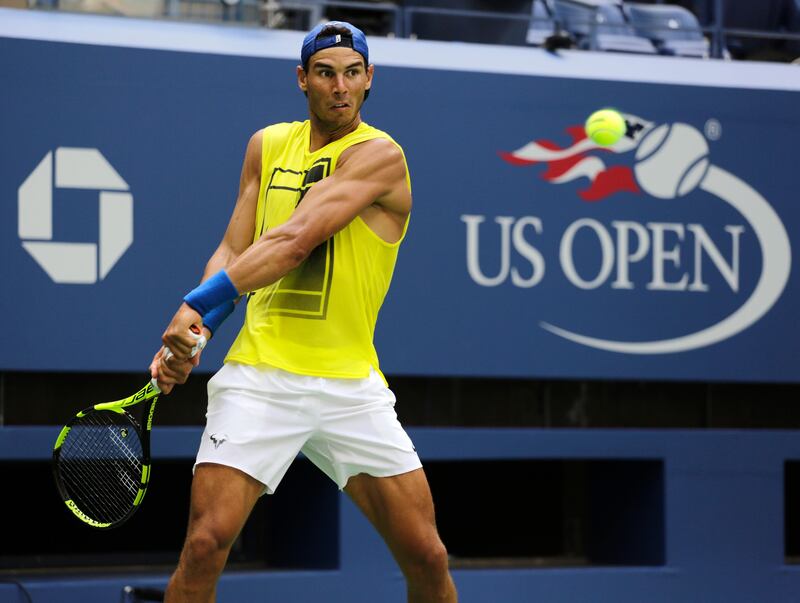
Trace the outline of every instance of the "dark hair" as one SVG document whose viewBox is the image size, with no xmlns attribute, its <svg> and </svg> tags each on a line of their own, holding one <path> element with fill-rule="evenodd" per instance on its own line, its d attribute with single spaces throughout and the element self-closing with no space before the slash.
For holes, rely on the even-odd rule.
<svg viewBox="0 0 800 603">
<path fill-rule="evenodd" d="M 352 37 L 352 32 L 345 27 L 338 25 L 328 25 L 322 29 L 316 37 L 316 39 L 340 35 L 342 38 L 342 43 L 338 44 L 337 46 L 353 48 Z M 311 57 L 309 57 L 307 61 L 302 66 L 303 70 L 307 72 L 308 70 L 308 63 Z M 365 71 L 366 71 L 368 67 L 366 59 L 359 53 L 362 58 Z M 364 100 L 366 100 L 370 93 L 370 89 L 365 90 Z M 307 96 L 307 92 L 303 94 Z"/>
<path fill-rule="evenodd" d="M 353 35 L 351 31 L 345 27 L 340 25 L 327 25 L 317 35 L 315 39 L 326 38 L 337 35 L 341 35 L 342 41 L 335 45 L 336 46 L 353 48 Z M 303 69 L 307 71 L 310 55 L 303 65 Z M 361 54 L 364 65 L 365 71 L 367 67 L 367 61 Z"/>
</svg>

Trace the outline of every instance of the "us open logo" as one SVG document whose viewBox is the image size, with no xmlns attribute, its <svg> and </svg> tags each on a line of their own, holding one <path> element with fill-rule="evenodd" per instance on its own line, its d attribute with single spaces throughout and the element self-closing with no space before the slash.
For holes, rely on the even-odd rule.
<svg viewBox="0 0 800 603">
<path fill-rule="evenodd" d="M 133 198 L 128 185 L 97 149 L 60 147 L 53 152 L 48 152 L 18 189 L 18 234 L 24 248 L 55 283 L 78 284 L 92 284 L 104 279 L 133 242 Z M 98 191 L 99 230 L 96 242 L 61 242 L 53 240 L 53 189 L 80 189 Z"/>
<path fill-rule="evenodd" d="M 725 224 L 726 244 L 716 243 L 703 224 L 614 219 L 609 226 L 589 216 L 572 221 L 561 234 L 557 258 L 563 274 L 572 287 L 589 292 L 602 286 L 620 290 L 637 289 L 630 277 L 632 266 L 648 260 L 651 264 L 651 278 L 642 288 L 647 292 L 706 293 L 710 290 L 703 273 L 705 263 L 711 263 L 734 294 L 740 290 L 740 241 L 746 230 L 756 238 L 761 257 L 761 270 L 751 294 L 726 316 L 690 333 L 639 341 L 600 337 L 569 325 L 540 320 L 539 326 L 557 336 L 595 349 L 630 354 L 661 354 L 683 352 L 711 345 L 732 337 L 759 321 L 781 297 L 791 272 L 791 245 L 785 226 L 769 202 L 747 182 L 711 162 L 709 145 L 702 133 L 688 123 L 656 124 L 626 113 L 632 133 L 611 146 L 601 148 L 586 136 L 582 125 L 567 128 L 573 143 L 563 148 L 547 140 L 536 140 L 512 152 L 500 153 L 504 160 L 515 166 L 546 165 L 541 178 L 554 185 L 586 178 L 590 185 L 577 193 L 584 202 L 596 202 L 623 191 L 648 194 L 655 202 L 672 203 L 696 190 L 703 191 L 744 219 L 745 224 Z M 466 227 L 466 261 L 468 274 L 479 286 L 494 287 L 510 280 L 515 287 L 528 288 L 538 286 L 545 276 L 546 257 L 530 239 L 542 233 L 546 225 L 536 216 L 494 216 L 494 221 L 500 228 L 500 271 L 488 276 L 481 264 L 480 229 L 487 216 L 461 215 Z M 580 234 L 594 239 L 600 251 L 599 268 L 588 278 L 578 270 L 573 252 L 575 241 Z M 634 152 L 633 165 L 608 166 L 601 153 L 623 154 Z M 680 246 L 665 243 L 668 234 L 681 243 L 690 238 L 694 256 L 686 269 Z M 530 276 L 525 276 L 510 263 L 512 248 L 530 264 Z M 679 279 L 671 280 L 665 276 L 667 268 L 683 271 Z"/>
</svg>

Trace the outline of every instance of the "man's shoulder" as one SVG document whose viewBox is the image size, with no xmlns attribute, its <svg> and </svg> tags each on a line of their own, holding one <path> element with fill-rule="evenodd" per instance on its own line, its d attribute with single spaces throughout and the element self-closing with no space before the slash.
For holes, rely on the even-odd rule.
<svg viewBox="0 0 800 603">
<path fill-rule="evenodd" d="M 364 135 L 379 140 L 384 139 L 389 141 L 398 147 L 402 148 L 400 144 L 387 132 L 371 125 L 363 121 L 359 129 Z"/>
<path fill-rule="evenodd" d="M 390 135 L 384 131 L 362 122 L 357 129 L 345 138 L 346 146 L 342 154 L 342 160 L 349 156 L 363 154 L 377 154 L 383 160 L 405 162 L 405 154 L 400 144 Z"/>
<path fill-rule="evenodd" d="M 338 167 L 341 168 L 347 165 L 356 166 L 361 174 L 375 176 L 379 174 L 384 176 L 388 174 L 391 178 L 404 176 L 408 178 L 408 168 L 403 151 L 395 141 L 387 137 L 374 137 L 352 145 L 343 151 L 338 162 Z"/>
<path fill-rule="evenodd" d="M 342 153 L 342 158 L 351 156 L 374 157 L 382 162 L 389 161 L 403 161 L 404 154 L 400 145 L 389 136 L 378 136 L 355 142 Z"/>
</svg>

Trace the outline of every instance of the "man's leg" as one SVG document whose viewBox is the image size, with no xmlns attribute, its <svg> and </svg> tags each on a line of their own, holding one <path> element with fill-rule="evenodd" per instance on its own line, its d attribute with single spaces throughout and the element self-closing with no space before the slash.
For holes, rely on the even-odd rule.
<svg viewBox="0 0 800 603">
<path fill-rule="evenodd" d="M 262 492 L 264 486 L 260 482 L 236 469 L 216 464 L 199 464 L 196 468 L 192 484 L 190 517 L 186 538 L 177 568 L 170 580 L 166 593 L 165 601 L 169 603 L 212 603 L 215 599 L 217 581 L 225 565 L 230 549 Z"/>
<path fill-rule="evenodd" d="M 448 569 L 448 555 L 436 529 L 433 502 L 426 477 L 422 468 L 398 476 L 378 478 L 363 474 L 350 478 L 345 490 L 382 536 L 406 577 L 409 603 L 457 603 L 456 590 Z"/>
</svg>

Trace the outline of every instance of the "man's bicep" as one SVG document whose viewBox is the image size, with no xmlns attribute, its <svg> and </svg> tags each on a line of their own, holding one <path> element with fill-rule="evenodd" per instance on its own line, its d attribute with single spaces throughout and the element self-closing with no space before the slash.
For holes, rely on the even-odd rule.
<svg viewBox="0 0 800 603">
<path fill-rule="evenodd" d="M 311 249 L 329 238 L 349 224 L 366 208 L 379 198 L 385 187 L 381 182 L 370 178 L 360 178 L 342 177 L 336 178 L 332 176 L 314 185 L 298 206 L 287 224 L 299 236 L 304 247 Z"/>
<path fill-rule="evenodd" d="M 384 139 L 374 139 L 353 147 L 353 152 L 340 165 L 331 177 L 351 182 L 356 182 L 369 188 L 369 193 L 373 198 L 371 202 L 378 201 L 396 187 L 398 183 L 406 183 L 406 164 L 401 150 L 391 141 Z"/>
<path fill-rule="evenodd" d="M 405 163 L 401 153 L 394 147 L 381 146 L 378 150 L 365 144 L 329 177 L 314 185 L 299 205 L 293 216 L 299 221 L 309 222 L 320 230 L 320 242 L 331 236 L 352 221 L 366 208 L 390 195 L 398 186 L 405 187 Z"/>
</svg>

